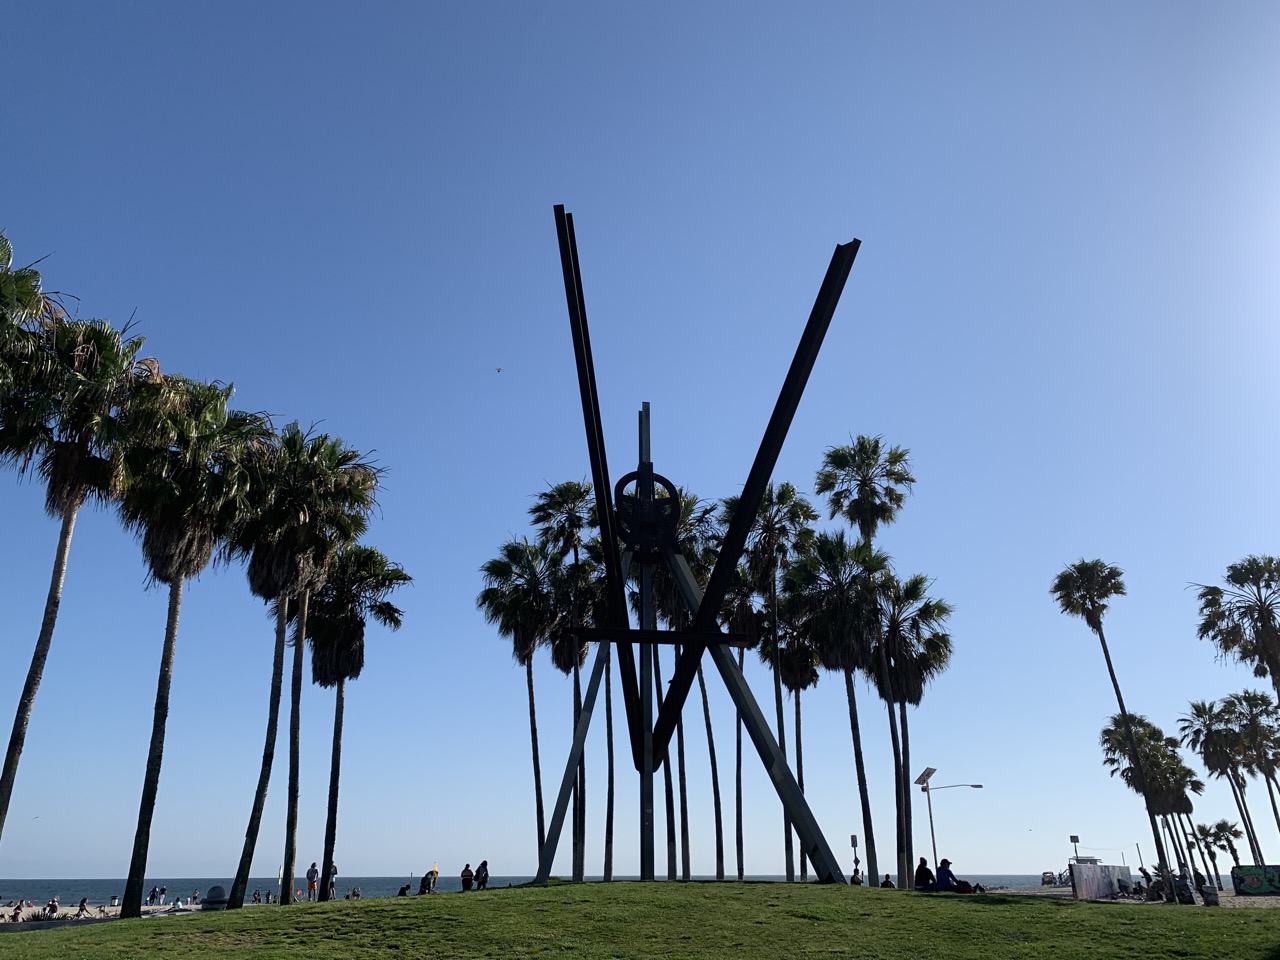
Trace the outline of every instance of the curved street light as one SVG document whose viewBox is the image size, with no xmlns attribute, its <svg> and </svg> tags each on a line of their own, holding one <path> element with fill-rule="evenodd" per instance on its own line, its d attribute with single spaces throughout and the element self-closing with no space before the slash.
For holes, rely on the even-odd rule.
<svg viewBox="0 0 1280 960">
<path fill-rule="evenodd" d="M 928 805 L 931 839 L 935 872 L 938 868 L 938 862 L 931 797 L 933 791 L 963 787 L 982 789 L 984 785 L 964 783 L 939 786 L 930 786 L 929 780 L 936 772 L 936 768 L 928 768 L 914 781 L 926 794 Z"/>
</svg>

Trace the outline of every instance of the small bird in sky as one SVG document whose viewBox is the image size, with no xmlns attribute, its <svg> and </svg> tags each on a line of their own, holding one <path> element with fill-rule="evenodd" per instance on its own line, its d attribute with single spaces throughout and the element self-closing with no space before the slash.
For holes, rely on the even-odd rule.
<svg viewBox="0 0 1280 960">
<path fill-rule="evenodd" d="M 496 367 L 498 368 L 495 368 L 496 372 L 501 373 L 503 370 L 504 369 L 500 367 Z"/>
</svg>

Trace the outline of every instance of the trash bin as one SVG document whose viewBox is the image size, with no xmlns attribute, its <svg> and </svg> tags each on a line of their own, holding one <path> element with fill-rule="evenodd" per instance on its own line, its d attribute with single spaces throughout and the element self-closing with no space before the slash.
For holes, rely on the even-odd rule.
<svg viewBox="0 0 1280 960">
<path fill-rule="evenodd" d="M 111 900 L 110 906 L 114 907 L 119 907 L 119 897 L 114 895 L 110 898 Z"/>
<path fill-rule="evenodd" d="M 1207 907 L 1220 905 L 1219 895 L 1216 887 L 1210 884 L 1207 884 L 1199 889 L 1203 899 L 1203 905 Z"/>
</svg>

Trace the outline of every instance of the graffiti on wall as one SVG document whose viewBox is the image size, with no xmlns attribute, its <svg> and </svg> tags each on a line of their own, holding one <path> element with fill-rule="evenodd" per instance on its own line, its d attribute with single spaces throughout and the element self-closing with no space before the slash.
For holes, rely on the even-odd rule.
<svg viewBox="0 0 1280 960">
<path fill-rule="evenodd" d="M 1231 868 L 1231 879 L 1234 890 L 1238 896 L 1280 895 L 1280 866 L 1267 866 L 1240 866 Z"/>
</svg>

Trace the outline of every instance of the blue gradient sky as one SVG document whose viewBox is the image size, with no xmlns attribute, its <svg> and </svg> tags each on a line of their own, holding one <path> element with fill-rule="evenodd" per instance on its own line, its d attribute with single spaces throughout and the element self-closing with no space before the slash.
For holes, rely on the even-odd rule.
<svg viewBox="0 0 1280 960">
<path fill-rule="evenodd" d="M 235 383 L 237 405 L 315 424 L 376 455 L 390 473 L 369 540 L 416 576 L 400 634 L 371 631 L 365 675 L 349 687 L 338 861 L 346 875 L 396 875 L 488 859 L 495 875 L 533 872 L 536 858 L 524 675 L 474 608 L 479 566 L 509 536 L 525 533 L 528 498 L 546 483 L 588 474 L 551 210 L 560 201 L 574 211 L 614 474 L 628 470 L 639 403 L 651 401 L 656 468 L 707 498 L 739 491 L 834 244 L 859 236 L 863 247 L 775 474 L 808 491 L 824 448 L 865 432 L 911 448 L 918 489 L 882 542 L 902 573 L 925 572 L 954 607 L 955 664 L 912 717 L 912 772 L 935 765 L 939 783 L 983 782 L 936 797 L 939 850 L 962 874 L 1061 868 L 1072 832 L 1107 859 L 1153 857 L 1142 808 L 1101 766 L 1096 734 L 1115 705 L 1097 644 L 1082 623 L 1058 614 L 1047 587 L 1065 563 L 1097 555 L 1124 568 L 1129 589 L 1106 623 L 1128 704 L 1172 732 L 1187 703 L 1259 684 L 1197 639 L 1194 590 L 1248 552 L 1277 552 L 1275 387 L 1280 136 L 1273 121 L 1280 9 L 1264 3 L 558 5 L 108 4 L 20 1 L 8 7 L 0 216 L 22 263 L 42 257 L 47 286 L 79 295 L 83 314 L 133 322 L 165 369 Z M 123 876 L 133 835 L 164 624 L 164 593 L 146 590 L 138 548 L 109 515 L 86 511 L 75 532 L 65 599 L 0 852 L 0 876 Z M 260 755 L 271 656 L 271 623 L 234 569 L 208 573 L 187 592 L 150 864 L 152 875 L 230 875 L 238 856 Z M 0 677 L 0 709 L 15 704 L 38 628 L 57 535 L 36 486 L 0 475 L 0 588 L 8 669 Z M 842 684 L 826 677 L 804 701 L 806 781 L 813 808 L 847 870 L 849 833 L 861 833 Z M 332 696 L 307 689 L 299 862 L 321 855 Z M 779 807 L 757 762 L 747 757 L 747 871 L 781 872 Z M 542 657 L 536 667 L 545 778 L 556 783 L 570 736 L 570 686 Z M 863 720 L 882 863 L 891 860 L 892 786 L 885 718 L 863 686 Z M 694 713 L 687 732 L 696 873 L 714 869 L 705 737 Z M 279 753 L 254 872 L 274 875 L 283 845 L 286 757 Z M 602 866 L 604 724 L 596 725 L 589 753 L 590 873 Z M 618 872 L 636 871 L 636 782 L 619 768 Z M 726 811 L 732 811 L 732 707 L 712 690 Z M 1196 819 L 1237 818 L 1227 789 L 1211 782 Z M 1253 792 L 1265 849 L 1278 849 L 1260 788 Z M 768 674 L 753 664 L 748 677 L 765 700 Z M 927 822 L 919 809 L 916 848 L 927 851 Z"/>
</svg>

